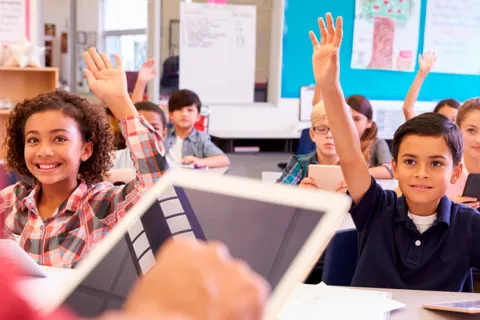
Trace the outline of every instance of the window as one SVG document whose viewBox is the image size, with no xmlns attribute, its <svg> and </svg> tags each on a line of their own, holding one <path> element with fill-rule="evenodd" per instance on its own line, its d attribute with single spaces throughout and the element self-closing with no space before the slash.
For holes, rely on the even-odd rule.
<svg viewBox="0 0 480 320">
<path fill-rule="evenodd" d="M 121 58 L 126 71 L 137 71 L 146 59 L 147 47 L 148 0 L 103 0 L 102 4 L 103 40 L 104 50 L 113 60 L 113 54 L 119 54 Z"/>
</svg>

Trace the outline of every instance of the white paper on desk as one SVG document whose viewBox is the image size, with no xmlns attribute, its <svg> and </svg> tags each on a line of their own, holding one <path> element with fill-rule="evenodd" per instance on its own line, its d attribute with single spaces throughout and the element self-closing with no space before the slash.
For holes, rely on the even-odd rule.
<svg viewBox="0 0 480 320">
<path fill-rule="evenodd" d="M 279 318 L 281 320 L 288 320 L 299 319 L 306 320 L 329 319 L 384 319 L 386 314 L 391 311 L 405 307 L 405 305 L 397 301 L 391 299 L 391 293 L 385 292 L 361 290 L 327 286 L 323 283 L 316 285 L 312 285 L 298 284 L 293 293 L 290 300 L 284 308 Z"/>
</svg>

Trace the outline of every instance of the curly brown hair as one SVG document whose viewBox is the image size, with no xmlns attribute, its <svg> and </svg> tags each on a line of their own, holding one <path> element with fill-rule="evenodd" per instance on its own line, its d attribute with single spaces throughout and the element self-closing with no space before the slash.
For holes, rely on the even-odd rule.
<svg viewBox="0 0 480 320">
<path fill-rule="evenodd" d="M 17 104 L 11 112 L 7 124 L 7 135 L 4 144 L 7 150 L 7 164 L 9 168 L 26 177 L 35 178 L 28 170 L 25 161 L 24 154 L 25 140 L 24 131 L 26 122 L 29 117 L 36 113 L 48 110 L 58 110 L 63 112 L 67 116 L 73 119 L 77 122 L 82 138 L 85 142 L 91 142 L 93 146 L 93 152 L 91 157 L 86 161 L 81 163 L 79 170 L 79 178 L 85 181 L 86 185 L 91 185 L 103 181 L 104 175 L 112 166 L 112 162 L 111 155 L 114 149 L 113 140 L 113 134 L 106 116 L 105 109 L 100 106 L 90 104 L 87 100 L 63 90 L 58 90 L 47 93 L 41 94 L 31 99 L 27 99 L 22 102 Z"/>
</svg>

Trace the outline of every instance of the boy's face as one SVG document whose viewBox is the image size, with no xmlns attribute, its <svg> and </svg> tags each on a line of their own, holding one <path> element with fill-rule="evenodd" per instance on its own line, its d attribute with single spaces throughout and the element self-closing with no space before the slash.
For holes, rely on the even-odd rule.
<svg viewBox="0 0 480 320">
<path fill-rule="evenodd" d="M 316 145 L 316 150 L 321 154 L 328 157 L 335 156 L 337 155 L 335 146 L 331 132 L 329 129 L 328 119 L 324 119 L 313 123 L 313 128 L 310 128 L 309 132 L 312 140 Z"/>
<path fill-rule="evenodd" d="M 161 117 L 157 112 L 151 111 L 142 110 L 138 112 L 144 117 L 147 122 L 151 124 L 153 128 L 161 134 L 162 138 L 165 138 L 166 134 L 166 129 L 168 128 L 164 128 Z"/>
<path fill-rule="evenodd" d="M 86 161 L 92 155 L 93 147 L 91 142 L 84 142 L 80 133 L 77 122 L 73 118 L 66 116 L 63 112 L 56 110 L 49 110 L 41 112 L 35 113 L 27 119 L 24 132 L 25 138 L 25 143 L 24 154 L 26 165 L 31 174 L 43 185 L 52 185 L 57 184 L 61 187 L 65 184 L 66 187 L 72 184 L 76 185 L 80 165 L 82 161 Z"/>
<path fill-rule="evenodd" d="M 473 111 L 469 112 L 464 121 L 462 122 L 461 129 L 464 139 L 465 154 L 467 154 L 471 157 L 476 158 L 480 160 L 480 111 Z"/>
<path fill-rule="evenodd" d="M 197 109 L 196 105 L 189 105 L 191 106 L 186 106 L 181 109 L 170 112 L 170 118 L 173 123 L 174 127 L 187 130 L 192 129 L 197 121 L 198 121 L 200 116 Z"/>
<path fill-rule="evenodd" d="M 397 162 L 393 161 L 392 166 L 395 178 L 399 180 L 399 186 L 404 196 L 406 197 L 409 208 L 412 213 L 419 214 L 418 212 L 412 212 L 417 208 L 426 208 L 431 206 L 436 208 L 441 197 L 445 194 L 449 184 L 455 183 L 461 175 L 462 165 L 460 164 L 454 167 L 452 154 L 446 142 L 444 137 L 430 137 L 414 135 L 408 135 L 403 140 L 400 145 Z"/>
</svg>

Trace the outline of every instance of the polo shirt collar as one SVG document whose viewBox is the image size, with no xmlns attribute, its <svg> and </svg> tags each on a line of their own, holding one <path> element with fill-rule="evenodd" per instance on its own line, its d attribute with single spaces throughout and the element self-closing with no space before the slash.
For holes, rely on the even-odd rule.
<svg viewBox="0 0 480 320">
<path fill-rule="evenodd" d="M 196 142 L 198 138 L 198 133 L 196 129 L 193 129 L 189 136 L 188 136 L 184 139 L 187 139 L 193 142 Z M 168 135 L 172 137 L 176 137 L 176 134 L 174 129 L 173 126 L 168 134 Z"/>
<path fill-rule="evenodd" d="M 447 224 L 449 227 L 450 223 L 451 207 L 451 202 L 445 194 L 441 199 L 438 206 L 437 213 L 437 219 L 435 223 L 439 223 L 441 222 Z M 408 212 L 408 208 L 405 197 L 402 196 L 397 199 L 397 203 L 396 210 L 394 217 L 394 221 L 400 222 L 404 222 L 407 220 Z"/>
</svg>

